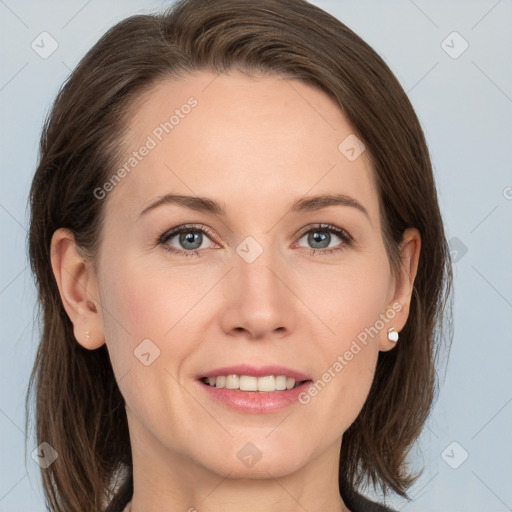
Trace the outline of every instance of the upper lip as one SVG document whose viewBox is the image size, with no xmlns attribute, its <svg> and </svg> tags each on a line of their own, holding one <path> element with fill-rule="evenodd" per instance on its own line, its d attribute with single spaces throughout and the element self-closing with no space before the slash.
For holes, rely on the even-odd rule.
<svg viewBox="0 0 512 512">
<path fill-rule="evenodd" d="M 311 380 L 311 377 L 303 373 L 293 369 L 278 365 L 269 365 L 258 367 L 245 364 L 239 364 L 241 365 L 228 366 L 210 370 L 199 376 L 198 378 L 213 377 L 231 375 L 244 375 L 257 377 L 272 376 L 284 376 L 293 378 L 297 381 Z"/>
</svg>

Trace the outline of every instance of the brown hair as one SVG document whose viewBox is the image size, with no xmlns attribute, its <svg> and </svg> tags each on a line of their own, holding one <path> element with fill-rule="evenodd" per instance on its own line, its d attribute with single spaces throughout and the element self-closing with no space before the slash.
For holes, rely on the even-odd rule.
<svg viewBox="0 0 512 512">
<path fill-rule="evenodd" d="M 50 262 L 51 236 L 60 227 L 70 228 L 79 247 L 92 259 L 100 243 L 104 202 L 96 199 L 93 191 L 104 183 L 121 159 L 128 118 L 138 97 L 160 80 L 202 70 L 271 73 L 294 78 L 321 89 L 339 105 L 369 153 L 378 189 L 384 241 L 394 273 L 400 267 L 400 241 L 406 227 L 417 227 L 422 239 L 420 259 L 411 302 L 410 315 L 395 350 L 380 353 L 372 387 L 362 411 L 344 435 L 340 456 L 340 492 L 355 489 L 368 482 L 406 497 L 406 490 L 416 477 L 407 472 L 406 458 L 428 415 L 435 396 L 437 348 L 442 346 L 441 328 L 452 285 L 452 270 L 428 150 L 420 124 L 402 87 L 379 55 L 339 20 L 303 0 L 182 0 L 162 14 L 132 16 L 112 27 L 83 58 L 59 92 L 42 131 L 39 161 L 30 192 L 31 216 L 29 235 L 30 262 L 36 279 L 43 330 L 27 393 L 27 423 L 31 390 L 36 387 L 35 424 L 38 443 L 47 442 L 60 454 L 56 461 L 42 472 L 44 490 L 52 510 L 63 512 L 121 510 L 133 494 L 133 473 L 129 435 L 123 398 L 114 377 L 106 346 L 89 352 L 74 340 L 72 325 L 62 305 Z"/>
</svg>

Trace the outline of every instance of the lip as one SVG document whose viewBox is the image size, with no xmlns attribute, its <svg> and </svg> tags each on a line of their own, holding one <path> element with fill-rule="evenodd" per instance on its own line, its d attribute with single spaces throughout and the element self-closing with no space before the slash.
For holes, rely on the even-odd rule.
<svg viewBox="0 0 512 512">
<path fill-rule="evenodd" d="M 196 381 L 202 392 L 206 393 L 208 397 L 216 402 L 242 413 L 257 414 L 270 413 L 292 405 L 298 402 L 300 394 L 306 391 L 311 384 L 313 384 L 312 380 L 307 380 L 300 385 L 289 390 L 266 392 L 242 391 L 223 388 L 218 388 L 209 385 L 199 380 Z M 248 373 L 242 373 L 244 376 Z"/>
<path fill-rule="evenodd" d="M 231 375 L 244 375 L 257 377 L 274 376 L 284 376 L 293 378 L 298 381 L 312 380 L 312 377 L 293 369 L 278 365 L 267 365 L 258 368 L 247 364 L 242 364 L 240 365 L 229 366 L 210 370 L 203 374 L 197 376 L 197 379 L 201 379 L 207 377 L 213 377 Z"/>
</svg>

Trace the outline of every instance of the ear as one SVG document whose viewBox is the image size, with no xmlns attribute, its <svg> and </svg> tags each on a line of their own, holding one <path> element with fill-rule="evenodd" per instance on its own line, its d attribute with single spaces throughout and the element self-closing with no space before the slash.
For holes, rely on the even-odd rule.
<svg viewBox="0 0 512 512">
<path fill-rule="evenodd" d="M 393 318 L 389 320 L 379 338 L 379 349 L 382 351 L 387 351 L 395 347 L 395 343 L 389 340 L 387 336 L 389 327 L 393 327 L 395 331 L 400 332 L 405 325 L 409 314 L 414 281 L 417 273 L 418 264 L 421 247 L 421 237 L 419 231 L 415 228 L 407 228 L 404 232 L 400 248 L 400 254 L 402 265 L 397 277 L 392 279 L 391 290 L 391 294 L 392 298 L 386 309 L 388 316 L 391 311 L 395 312 Z"/>
<path fill-rule="evenodd" d="M 51 244 L 51 265 L 56 280 L 63 306 L 73 324 L 75 339 L 84 347 L 91 350 L 101 347 L 105 342 L 100 314 L 97 282 L 92 263 L 79 254 L 73 234 L 69 229 L 60 228 L 53 233 Z"/>
</svg>

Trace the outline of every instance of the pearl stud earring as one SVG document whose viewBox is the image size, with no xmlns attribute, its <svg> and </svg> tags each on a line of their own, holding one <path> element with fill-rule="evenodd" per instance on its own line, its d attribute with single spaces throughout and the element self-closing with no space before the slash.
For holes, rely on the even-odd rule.
<svg viewBox="0 0 512 512">
<path fill-rule="evenodd" d="M 90 338 L 90 333 L 91 332 L 87 331 L 86 330 L 85 335 L 86 340 L 89 340 Z"/>
<path fill-rule="evenodd" d="M 391 327 L 388 331 L 388 339 L 393 342 L 396 343 L 397 343 L 399 336 L 398 332 L 393 329 L 395 328 Z"/>
</svg>

